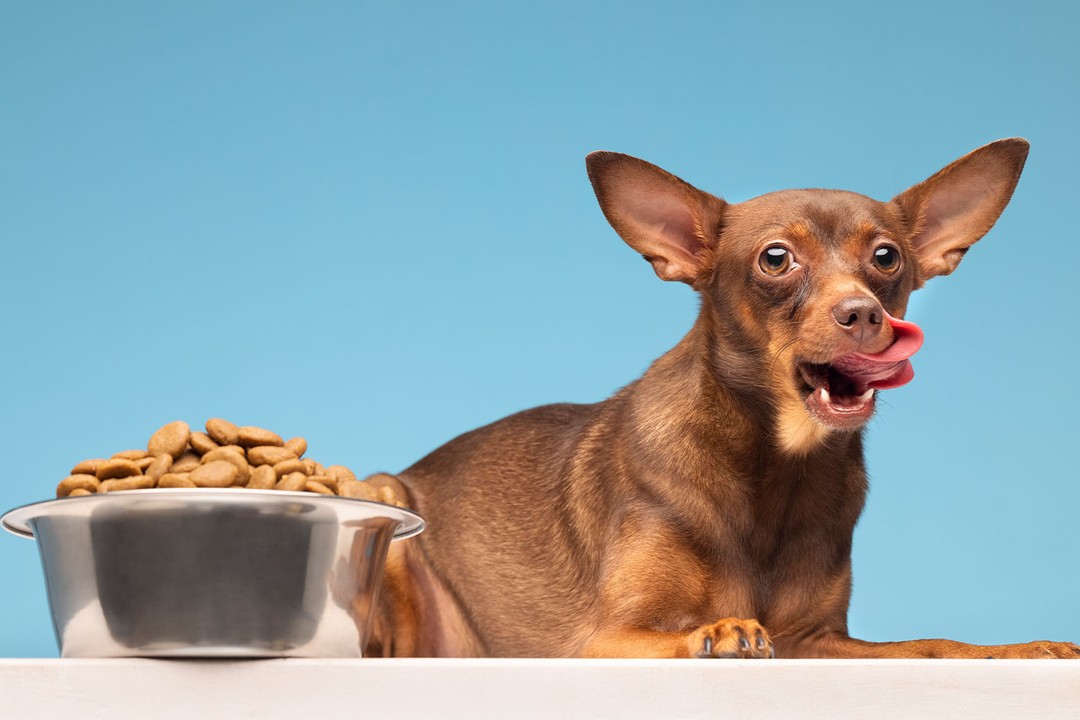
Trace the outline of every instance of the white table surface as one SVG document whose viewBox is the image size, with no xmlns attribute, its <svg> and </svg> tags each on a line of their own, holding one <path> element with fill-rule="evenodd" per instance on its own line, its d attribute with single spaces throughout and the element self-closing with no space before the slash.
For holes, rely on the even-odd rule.
<svg viewBox="0 0 1080 720">
<path fill-rule="evenodd" d="M 564 660 L 278 660 L 212 661 L 135 659 L 59 660 L 0 659 L 0 704 L 4 718 L 269 718 L 500 718 L 808 718 L 1080 718 L 1080 661 L 939 660 L 847 661 L 799 660 L 746 661 Z"/>
</svg>

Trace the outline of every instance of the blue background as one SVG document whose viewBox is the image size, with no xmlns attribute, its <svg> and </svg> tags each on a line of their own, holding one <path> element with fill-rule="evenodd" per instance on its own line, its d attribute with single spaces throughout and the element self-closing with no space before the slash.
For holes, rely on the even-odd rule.
<svg viewBox="0 0 1080 720">
<path fill-rule="evenodd" d="M 1014 200 L 996 227 L 950 278 L 932 280 L 907 313 L 928 334 L 913 384 L 887 393 L 867 436 L 873 489 L 856 535 L 851 633 L 874 641 L 939 635 L 979 643 L 1080 639 L 1077 571 L 1076 369 L 1075 276 L 1080 256 L 1075 229 L 1080 6 L 1058 2 L 771 3 L 530 3 L 15 2 L 0 3 L 0 298 L 2 399 L 0 509 L 45 499 L 76 461 L 144 444 L 153 429 L 176 418 L 198 424 L 215 415 L 309 438 L 311 456 L 366 472 L 401 469 L 454 435 L 523 408 L 554 401 L 596 402 L 633 379 L 689 329 L 698 303 L 687 286 L 662 283 L 604 222 L 587 181 L 582 157 L 593 149 L 612 149 L 643 157 L 732 202 L 784 187 L 839 187 L 886 199 L 979 145 L 1001 137 L 1025 135 L 1034 147 Z M 31 541 L 0 536 L 0 656 L 52 656 L 56 653 L 36 551 Z"/>
</svg>

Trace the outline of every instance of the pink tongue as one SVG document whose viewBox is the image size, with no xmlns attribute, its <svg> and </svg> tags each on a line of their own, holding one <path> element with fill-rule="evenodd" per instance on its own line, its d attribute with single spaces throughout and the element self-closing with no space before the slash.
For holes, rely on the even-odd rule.
<svg viewBox="0 0 1080 720">
<path fill-rule="evenodd" d="M 876 354 L 854 353 L 832 360 L 831 364 L 846 376 L 871 388 L 878 389 L 888 389 L 898 387 L 907 383 L 913 378 L 914 374 L 909 358 L 918 351 L 924 340 L 923 332 L 916 324 L 885 315 L 893 330 L 895 340 L 888 348 Z"/>
</svg>

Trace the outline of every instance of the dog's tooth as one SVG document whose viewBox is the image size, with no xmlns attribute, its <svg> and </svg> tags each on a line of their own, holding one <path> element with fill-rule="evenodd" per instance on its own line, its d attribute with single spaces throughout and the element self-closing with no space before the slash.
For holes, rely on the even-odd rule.
<svg viewBox="0 0 1080 720">
<path fill-rule="evenodd" d="M 821 387 L 820 390 L 822 402 L 827 404 L 831 403 L 831 399 L 830 395 L 828 391 L 825 387 Z"/>
<path fill-rule="evenodd" d="M 860 405 L 867 402 L 872 399 L 874 392 L 875 391 L 871 388 L 865 391 L 859 398 Z"/>
</svg>

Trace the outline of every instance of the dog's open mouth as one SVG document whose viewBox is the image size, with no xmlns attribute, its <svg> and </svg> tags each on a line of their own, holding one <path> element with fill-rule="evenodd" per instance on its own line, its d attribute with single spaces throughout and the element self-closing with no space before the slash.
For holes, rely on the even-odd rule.
<svg viewBox="0 0 1080 720">
<path fill-rule="evenodd" d="M 882 352 L 872 354 L 852 353 L 835 358 L 828 363 L 798 363 L 797 368 L 806 393 L 806 405 L 812 416 L 825 425 L 839 429 L 851 429 L 863 425 L 874 412 L 876 390 L 894 388 L 905 384 L 913 378 L 914 372 L 909 359 L 922 345 L 923 333 L 916 324 L 886 316 L 894 332 L 894 342 Z"/>
</svg>

